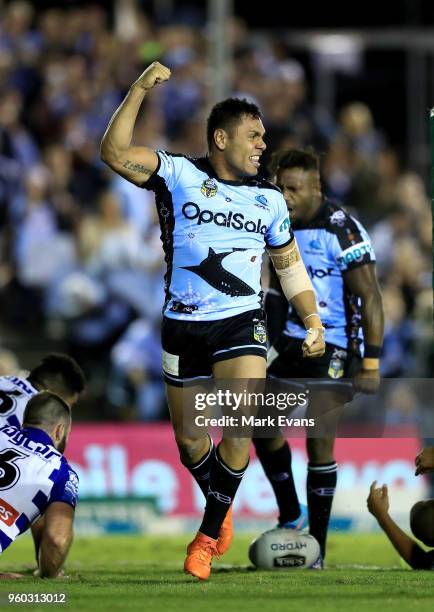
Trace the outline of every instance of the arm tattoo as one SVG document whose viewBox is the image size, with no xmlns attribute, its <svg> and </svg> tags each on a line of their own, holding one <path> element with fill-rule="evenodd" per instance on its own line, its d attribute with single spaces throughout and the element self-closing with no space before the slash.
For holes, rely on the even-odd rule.
<svg viewBox="0 0 434 612">
<path fill-rule="evenodd" d="M 126 160 L 124 164 L 123 163 L 123 167 L 133 172 L 136 172 L 144 174 L 148 176 L 149 176 L 153 173 L 143 165 L 138 163 L 131 162 L 130 160 Z"/>
<path fill-rule="evenodd" d="M 281 270 L 287 268 L 301 260 L 300 259 L 300 255 L 296 244 L 293 244 L 286 252 L 278 254 L 272 254 L 271 257 L 274 266 L 276 270 Z"/>
</svg>

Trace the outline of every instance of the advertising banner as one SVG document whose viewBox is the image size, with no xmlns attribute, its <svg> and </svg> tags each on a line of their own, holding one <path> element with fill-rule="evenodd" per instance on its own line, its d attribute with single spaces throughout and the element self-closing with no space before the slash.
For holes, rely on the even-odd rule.
<svg viewBox="0 0 434 612">
<path fill-rule="evenodd" d="M 79 474 L 81 499 L 92 498 L 154 498 L 158 512 L 165 516 L 199 516 L 204 506 L 203 496 L 188 472 L 180 463 L 172 429 L 169 423 L 148 424 L 136 423 L 80 424 L 74 426 L 66 454 L 68 459 Z M 380 439 L 376 438 L 344 439 L 337 440 L 335 454 L 339 465 L 338 488 L 333 511 L 343 515 L 366 514 L 365 498 L 372 480 L 388 484 L 394 492 L 395 507 L 402 510 L 410 507 L 411 501 L 423 496 L 425 481 L 414 476 L 414 458 L 422 445 L 417 438 L 414 431 L 407 428 L 402 430 L 402 437 Z M 275 517 L 276 508 L 272 491 L 252 448 L 251 462 L 238 492 L 234 509 L 238 518 L 265 519 Z M 305 501 L 306 458 L 305 442 L 302 438 L 290 439 L 292 451 L 292 462 L 297 488 L 301 501 Z"/>
</svg>

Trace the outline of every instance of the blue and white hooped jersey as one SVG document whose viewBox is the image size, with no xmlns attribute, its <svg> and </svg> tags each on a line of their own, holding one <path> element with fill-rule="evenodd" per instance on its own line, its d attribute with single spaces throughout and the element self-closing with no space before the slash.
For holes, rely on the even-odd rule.
<svg viewBox="0 0 434 612">
<path fill-rule="evenodd" d="M 67 503 L 75 508 L 78 496 L 78 476 L 71 468 L 64 457 L 55 448 L 50 437 L 43 430 L 35 428 L 21 429 L 5 424 L 0 427 L 0 552 L 4 551 L 29 525 L 43 514 L 50 503 L 57 502 Z"/>
<path fill-rule="evenodd" d="M 311 279 L 317 299 L 318 311 L 325 329 L 325 341 L 341 348 L 350 349 L 358 355 L 363 345 L 363 337 L 361 326 L 360 299 L 350 292 L 344 281 L 343 273 L 361 266 L 375 262 L 375 255 L 368 234 L 361 224 L 341 207 L 325 199 L 317 215 L 306 226 L 293 228 L 303 262 Z M 301 339 L 305 339 L 305 327 L 295 311 L 290 306 L 284 334 Z"/>
<path fill-rule="evenodd" d="M 38 392 L 27 379 L 22 379 L 16 376 L 4 376 L 0 378 L 0 426 L 6 424 L 12 425 L 17 427 L 21 427 L 23 420 L 23 416 L 27 403 L 32 396 L 38 393 Z"/>
<path fill-rule="evenodd" d="M 272 183 L 260 178 L 247 178 L 242 182 L 221 180 L 216 175 L 207 158 L 194 159 L 179 155 L 158 151 L 159 163 L 157 170 L 142 187 L 155 191 L 163 245 L 167 264 L 166 283 L 166 301 L 163 312 L 166 317 L 187 320 L 210 321 L 233 316 L 261 307 L 262 295 L 260 278 L 262 259 L 265 247 L 283 247 L 293 239 L 287 208 L 281 193 Z"/>
</svg>

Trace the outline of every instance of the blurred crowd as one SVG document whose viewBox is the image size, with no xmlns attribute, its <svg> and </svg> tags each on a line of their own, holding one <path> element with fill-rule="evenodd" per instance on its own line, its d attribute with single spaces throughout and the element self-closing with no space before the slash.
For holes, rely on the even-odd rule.
<svg viewBox="0 0 434 612">
<path fill-rule="evenodd" d="M 131 84 L 149 63 L 157 59 L 171 68 L 173 78 L 146 98 L 133 139 L 148 146 L 195 156 L 205 153 L 205 122 L 212 79 L 207 63 L 207 30 L 194 23 L 155 23 L 152 14 L 132 0 L 117 2 L 112 15 L 98 5 L 37 10 L 29 2 L 18 0 L 4 4 L 0 19 L 0 350 L 0 375 L 19 366 L 20 350 L 32 336 L 53 342 L 77 358 L 89 378 L 93 396 L 88 400 L 100 417 L 153 420 L 167 416 L 160 370 L 159 328 L 163 298 L 163 257 L 152 193 L 137 188 L 110 172 L 99 159 L 99 143 L 110 117 Z M 256 101 L 263 110 L 268 153 L 276 148 L 313 145 L 322 155 L 323 184 L 326 195 L 342 203 L 369 228 L 377 256 L 387 320 L 382 370 L 383 376 L 431 377 L 432 311 L 431 267 L 432 251 L 430 204 L 424 179 L 407 170 L 375 121 L 372 110 L 357 99 L 331 114 L 312 105 L 306 66 L 293 58 L 289 48 L 271 35 L 253 33 L 239 18 L 228 22 L 228 36 L 235 55 L 231 69 L 232 94 Z"/>
</svg>

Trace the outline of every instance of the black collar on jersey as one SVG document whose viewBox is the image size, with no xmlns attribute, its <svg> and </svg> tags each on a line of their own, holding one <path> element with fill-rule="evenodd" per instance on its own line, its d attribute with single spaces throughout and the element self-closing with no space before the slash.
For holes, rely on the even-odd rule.
<svg viewBox="0 0 434 612">
<path fill-rule="evenodd" d="M 226 180 L 219 177 L 216 172 L 210 161 L 209 156 L 204 157 L 195 159 L 196 164 L 195 165 L 201 170 L 207 173 L 211 178 L 215 178 L 218 182 L 229 185 L 236 186 L 240 186 L 248 184 L 249 180 L 249 177 L 246 177 L 241 180 L 236 181 L 232 180 Z"/>
<path fill-rule="evenodd" d="M 184 157 L 199 170 L 223 184 L 234 186 L 244 186 L 255 187 L 274 190 L 281 193 L 280 189 L 275 185 L 262 177 L 245 177 L 240 181 L 224 180 L 218 176 L 209 160 L 209 156 L 195 158 L 185 155 L 166 152 L 166 154 L 176 157 Z M 161 164 L 161 160 L 158 154 L 158 161 L 157 167 L 148 180 L 139 186 L 148 190 L 155 190 L 164 189 L 164 180 L 158 174 Z"/>
<path fill-rule="evenodd" d="M 332 204 L 327 198 L 322 198 L 321 204 L 316 212 L 312 218 L 306 223 L 291 223 L 294 230 L 300 230 L 304 229 L 317 228 L 320 223 L 321 226 L 321 222 L 324 221 L 327 208 Z"/>
<path fill-rule="evenodd" d="M 247 176 L 240 180 L 236 181 L 223 179 L 218 176 L 211 163 L 208 156 L 203 157 L 190 160 L 198 169 L 206 173 L 210 178 L 214 178 L 220 183 L 232 186 L 245 186 L 265 188 L 272 189 L 280 192 L 278 187 L 261 177 L 256 176 L 252 177 Z"/>
<path fill-rule="evenodd" d="M 41 443 L 47 445 L 54 446 L 53 442 L 50 436 L 43 430 L 39 428 L 29 426 L 22 429 L 22 432 L 33 441 Z"/>
</svg>

